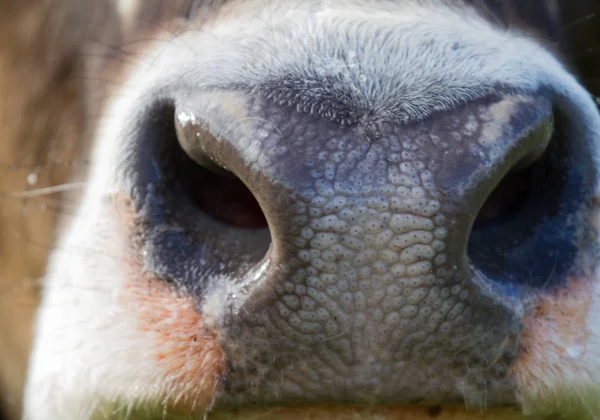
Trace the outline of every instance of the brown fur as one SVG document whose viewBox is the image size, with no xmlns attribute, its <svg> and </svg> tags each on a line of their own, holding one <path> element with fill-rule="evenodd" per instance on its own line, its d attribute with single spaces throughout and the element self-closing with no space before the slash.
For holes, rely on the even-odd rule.
<svg viewBox="0 0 600 420">
<path fill-rule="evenodd" d="M 90 99 L 88 92 L 106 92 L 101 87 L 110 87 L 108 81 L 91 77 L 113 53 L 119 56 L 117 21 L 105 0 L 0 0 L 0 321 L 0 403 L 8 418 L 18 418 L 24 377 L 31 338 L 31 323 L 38 298 L 39 280 L 43 274 L 47 255 L 53 240 L 59 215 L 70 210 L 69 202 L 61 202 L 61 195 L 54 195 L 25 199 L 13 197 L 10 193 L 66 183 L 74 173 L 84 174 L 86 169 L 84 139 L 93 126 L 101 104 L 101 96 Z M 562 5 L 568 45 L 589 89 L 600 95 L 600 4 L 595 0 L 569 0 Z M 27 177 L 34 172 L 39 179 L 35 186 L 28 186 Z M 411 419 L 411 413 L 407 412 L 405 419 Z M 335 411 L 339 418 L 343 413 Z"/>
<path fill-rule="evenodd" d="M 216 336 L 205 328 L 204 320 L 191 300 L 161 280 L 150 277 L 144 273 L 138 248 L 134 245 L 130 244 L 123 266 L 127 267 L 128 277 L 137 280 L 128 285 L 122 298 L 129 317 L 136 320 L 136 328 L 155 343 L 154 356 L 157 364 L 165 375 L 159 379 L 164 390 L 169 390 L 169 394 L 163 396 L 172 411 L 179 411 L 185 413 L 200 407 L 209 405 L 214 398 L 219 386 L 219 379 L 225 369 L 223 352 Z M 119 215 L 118 219 L 123 221 L 120 236 L 127 244 L 132 236 L 131 230 L 135 223 L 130 200 L 117 198 Z"/>
</svg>

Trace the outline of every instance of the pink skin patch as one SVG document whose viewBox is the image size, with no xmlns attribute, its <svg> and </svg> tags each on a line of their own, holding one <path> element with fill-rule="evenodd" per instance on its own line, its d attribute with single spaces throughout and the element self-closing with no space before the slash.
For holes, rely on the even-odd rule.
<svg viewBox="0 0 600 420">
<path fill-rule="evenodd" d="M 138 330 L 146 340 L 150 338 L 151 348 L 142 349 L 144 357 L 151 357 L 156 363 L 148 368 L 154 370 L 154 383 L 148 386 L 160 389 L 160 399 L 166 410 L 173 413 L 188 413 L 192 411 L 203 410 L 211 404 L 218 390 L 219 379 L 224 372 L 224 355 L 215 335 L 207 330 L 202 317 L 193 300 L 162 280 L 153 277 L 144 272 L 138 248 L 129 242 L 129 255 L 124 257 L 126 269 L 129 273 L 122 298 L 123 306 L 131 312 L 131 318 L 137 320 Z M 119 222 L 123 229 L 121 237 L 128 241 L 135 222 L 135 215 L 131 209 L 130 201 L 116 196 L 115 200 Z"/>
<path fill-rule="evenodd" d="M 552 294 L 539 295 L 535 310 L 524 318 L 524 330 L 521 337 L 521 349 L 520 356 L 511 373 L 516 380 L 525 404 L 531 399 L 547 397 L 555 393 L 568 378 L 588 376 L 581 361 L 590 338 L 586 323 L 592 296 L 591 289 L 594 283 L 590 278 L 569 280 L 567 287 Z"/>
<path fill-rule="evenodd" d="M 149 351 L 156 362 L 159 372 L 157 379 L 165 393 L 164 398 L 165 404 L 171 412 L 189 412 L 209 406 L 218 390 L 219 379 L 223 372 L 223 354 L 216 337 L 205 329 L 203 320 L 191 299 L 172 290 L 159 280 L 141 281 L 127 287 L 127 304 L 138 320 L 139 332 L 151 338 L 154 347 Z"/>
</svg>

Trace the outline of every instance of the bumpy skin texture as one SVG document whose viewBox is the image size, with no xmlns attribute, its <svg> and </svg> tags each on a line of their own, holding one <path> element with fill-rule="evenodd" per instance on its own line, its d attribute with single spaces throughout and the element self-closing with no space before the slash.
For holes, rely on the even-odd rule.
<svg viewBox="0 0 600 420">
<path fill-rule="evenodd" d="M 118 85 L 98 127 L 86 191 L 54 254 L 47 275 L 26 393 L 25 419 L 138 418 L 204 416 L 214 408 L 217 419 L 248 414 L 260 418 L 287 418 L 282 403 L 315 404 L 298 411 L 299 418 L 318 418 L 329 414 L 395 418 L 469 418 L 474 412 L 413 405 L 456 404 L 490 410 L 486 416 L 515 416 L 515 409 L 527 413 L 593 418 L 598 411 L 600 335 L 595 322 L 600 311 L 593 248 L 596 238 L 593 203 L 600 118 L 592 99 L 539 39 L 495 27 L 467 2 L 375 1 L 276 1 L 269 4 L 251 0 L 207 3 L 198 9 L 175 2 L 153 10 L 159 18 L 174 22 L 162 35 L 150 24 L 122 45 L 146 42 Z M 564 176 L 577 178 L 574 205 L 560 231 L 567 255 L 534 283 L 508 277 L 489 278 L 466 257 L 468 233 L 486 196 L 513 166 L 540 156 L 549 141 L 552 107 L 567 119 L 565 165 L 582 169 Z M 190 182 L 177 140 L 192 159 L 231 170 L 254 193 L 268 221 L 269 230 L 252 231 L 228 226 L 199 211 L 180 184 Z M 151 10 L 144 3 L 119 2 L 124 28 L 136 28 L 138 10 Z M 571 195 L 556 187 L 560 200 Z M 573 304 L 587 294 L 585 305 Z"/>
<path fill-rule="evenodd" d="M 536 132 L 550 117 L 550 108 L 543 98 L 508 97 L 482 100 L 405 127 L 376 118 L 354 127 L 340 127 L 339 123 L 259 100 L 249 104 L 250 123 L 231 121 L 223 110 L 213 118 L 207 107 L 188 114 L 179 107 L 186 137 L 197 139 L 204 130 L 220 133 L 221 141 L 201 141 L 205 153 L 240 176 L 248 185 L 264 185 L 254 191 L 271 224 L 272 248 L 238 286 L 230 288 L 227 305 L 232 309 L 216 327 L 229 364 L 226 393 L 237 402 L 267 403 L 292 401 L 390 403 L 418 401 L 431 404 L 460 402 L 466 394 L 470 406 L 514 404 L 514 384 L 505 378 L 518 353 L 521 303 L 488 280 L 465 257 L 468 235 L 476 213 L 469 209 L 479 208 L 496 181 L 489 173 L 503 173 L 537 148 L 543 150 L 545 141 L 527 142 L 529 131 Z M 189 114 L 206 116 L 207 122 L 189 123 Z M 206 104 L 218 101 L 212 94 Z"/>
</svg>

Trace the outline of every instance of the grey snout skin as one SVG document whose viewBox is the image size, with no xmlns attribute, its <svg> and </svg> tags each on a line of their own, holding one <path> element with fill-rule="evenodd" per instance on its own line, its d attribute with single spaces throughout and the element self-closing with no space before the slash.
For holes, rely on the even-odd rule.
<svg viewBox="0 0 600 420">
<path fill-rule="evenodd" d="M 214 171 L 231 172 L 247 186 L 260 205 L 268 223 L 270 238 L 266 253 L 239 268 L 238 281 L 213 285 L 208 289 L 203 310 L 225 351 L 227 370 L 218 404 L 237 405 L 337 402 L 408 404 L 468 403 L 471 408 L 515 404 L 515 388 L 507 374 L 518 354 L 523 306 L 519 296 L 502 287 L 501 279 L 489 279 L 468 260 L 467 246 L 471 229 L 485 200 L 507 173 L 538 158 L 548 146 L 552 130 L 551 102 L 539 96 L 499 95 L 481 99 L 407 125 L 367 114 L 350 126 L 324 114 L 318 115 L 247 94 L 215 92 L 186 97 L 176 101 L 175 114 L 179 143 L 192 159 Z M 210 302 L 215 299 L 224 302 L 219 313 Z"/>
</svg>

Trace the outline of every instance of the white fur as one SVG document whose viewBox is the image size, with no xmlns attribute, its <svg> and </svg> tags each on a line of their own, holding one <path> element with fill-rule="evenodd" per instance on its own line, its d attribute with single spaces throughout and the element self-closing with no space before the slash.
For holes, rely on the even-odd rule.
<svg viewBox="0 0 600 420">
<path fill-rule="evenodd" d="M 129 145 L 126 133 L 141 106 L 171 88 L 184 91 L 243 81 L 255 85 L 290 68 L 296 68 L 301 78 L 309 55 L 320 73 L 341 73 L 359 96 L 383 112 L 399 100 L 411 104 L 406 113 L 406 119 L 420 119 L 433 112 L 486 94 L 500 82 L 529 92 L 547 86 L 566 110 L 585 122 L 584 131 L 588 130 L 600 138 L 600 123 L 593 101 L 561 64 L 534 39 L 516 32 L 496 29 L 473 13 L 420 2 L 346 1 L 257 1 L 239 4 L 237 9 L 220 15 L 200 31 L 188 31 L 174 38 L 165 32 L 157 34 L 154 47 L 139 59 L 119 94 L 107 110 L 96 138 L 88 187 L 79 209 L 64 232 L 53 254 L 46 279 L 26 392 L 25 415 L 26 420 L 79 420 L 107 417 L 123 403 L 125 407 L 112 416 L 126 418 L 127 402 L 152 401 L 160 392 L 155 381 L 161 374 L 153 361 L 151 340 L 136 330 L 118 300 L 128 280 L 121 265 L 123 239 L 117 235 L 113 193 L 129 191 L 120 167 Z M 396 50 L 406 52 L 405 56 L 389 56 L 390 63 L 382 65 L 384 51 L 373 48 L 356 51 L 356 62 L 348 64 L 331 58 L 334 48 L 355 49 L 356 45 L 344 45 L 346 32 L 353 22 L 371 21 L 355 34 L 357 39 L 368 39 L 378 27 L 389 31 Z M 600 288 L 599 283 L 588 323 L 594 334 L 582 361 L 594 376 L 584 386 L 597 386 L 600 379 Z M 430 86 L 433 80 L 437 87 L 435 104 L 423 99 L 422 86 Z M 459 59 L 450 47 L 457 39 L 468 46 L 468 54 Z M 119 1 L 127 18 L 131 18 L 137 2 Z M 426 38 L 436 41 L 427 50 L 420 47 Z M 207 311 L 219 311 L 218 307 L 210 306 Z"/>
</svg>

